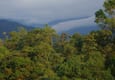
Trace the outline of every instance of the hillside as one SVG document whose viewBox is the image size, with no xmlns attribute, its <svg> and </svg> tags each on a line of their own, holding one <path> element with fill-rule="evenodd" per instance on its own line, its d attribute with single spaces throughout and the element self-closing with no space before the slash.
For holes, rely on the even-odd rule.
<svg viewBox="0 0 115 80">
<path fill-rule="evenodd" d="M 0 19 L 0 37 L 3 37 L 2 33 L 4 32 L 8 32 L 7 33 L 12 31 L 16 31 L 19 27 L 23 27 L 27 29 L 31 29 L 31 27 L 28 27 L 20 23 L 13 21 L 4 19 Z"/>
</svg>

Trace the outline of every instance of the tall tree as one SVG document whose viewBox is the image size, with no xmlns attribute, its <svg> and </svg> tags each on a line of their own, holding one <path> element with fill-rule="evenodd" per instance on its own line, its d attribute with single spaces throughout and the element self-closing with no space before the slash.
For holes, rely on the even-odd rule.
<svg viewBox="0 0 115 80">
<path fill-rule="evenodd" d="M 105 1 L 103 7 L 104 5 L 104 9 L 101 9 L 95 13 L 96 18 L 95 22 L 96 20 L 96 24 L 97 22 L 101 27 L 103 29 L 110 30 L 112 33 L 112 38 L 115 38 L 115 0 L 107 0 Z"/>
<path fill-rule="evenodd" d="M 103 38 L 104 40 L 103 40 L 102 44 L 103 43 L 106 41 L 106 45 L 103 46 L 103 48 L 107 48 L 103 50 L 107 53 L 106 58 L 106 64 L 107 68 L 110 68 L 111 70 L 112 75 L 115 77 L 115 69 L 114 71 L 115 67 L 115 45 L 114 47 L 115 43 L 115 0 L 107 0 L 105 1 L 103 7 L 104 5 L 104 9 L 101 9 L 95 13 L 96 18 L 95 22 L 96 20 L 96 24 L 97 22 L 101 27 L 104 33 L 103 32 L 103 34 L 99 34 L 99 35 L 103 35 L 104 34 L 105 37 L 100 37 L 101 41 L 102 41 Z M 107 35 L 108 37 L 108 39 L 106 39 L 105 39 L 106 37 L 107 38 Z M 105 34 L 106 32 L 106 36 Z"/>
</svg>

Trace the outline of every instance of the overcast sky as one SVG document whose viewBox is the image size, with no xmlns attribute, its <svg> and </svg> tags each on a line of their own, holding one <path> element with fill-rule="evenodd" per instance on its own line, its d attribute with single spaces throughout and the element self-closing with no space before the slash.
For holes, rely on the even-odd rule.
<svg viewBox="0 0 115 80">
<path fill-rule="evenodd" d="M 22 21 L 26 21 L 28 23 L 47 23 L 54 20 L 62 19 L 77 18 L 82 17 L 93 16 L 95 12 L 96 11 L 101 8 L 104 0 L 0 0 L 0 18 L 11 19 Z"/>
</svg>

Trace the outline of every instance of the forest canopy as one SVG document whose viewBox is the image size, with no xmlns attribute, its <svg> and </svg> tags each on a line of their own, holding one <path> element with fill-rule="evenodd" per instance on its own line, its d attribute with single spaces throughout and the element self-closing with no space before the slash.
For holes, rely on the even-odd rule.
<svg viewBox="0 0 115 80">
<path fill-rule="evenodd" d="M 106 0 L 104 3 L 104 9 L 101 9 L 95 13 L 95 22 L 100 26 L 100 30 L 95 31 L 91 31 L 89 34 L 83 35 L 82 35 L 78 33 L 77 32 L 72 35 L 66 34 L 68 33 L 57 34 L 56 31 L 49 26 L 47 25 L 43 28 L 37 28 L 29 31 L 25 30 L 27 29 L 21 28 L 17 31 L 13 31 L 8 34 L 9 35 L 5 34 L 4 39 L 0 39 L 0 80 L 115 80 L 115 0 Z"/>
</svg>

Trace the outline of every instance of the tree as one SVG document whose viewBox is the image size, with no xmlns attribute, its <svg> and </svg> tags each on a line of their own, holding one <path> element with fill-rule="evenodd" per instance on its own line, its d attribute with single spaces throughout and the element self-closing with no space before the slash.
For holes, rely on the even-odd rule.
<svg viewBox="0 0 115 80">
<path fill-rule="evenodd" d="M 82 34 L 76 33 L 74 34 L 73 34 L 70 40 L 70 44 L 74 46 L 75 47 L 77 52 L 81 52 L 82 50 L 83 45 L 84 41 L 84 36 L 80 35 Z"/>
<path fill-rule="evenodd" d="M 82 51 L 89 54 L 90 53 L 92 53 L 92 51 L 97 51 L 97 45 L 96 40 L 94 36 L 96 34 L 88 34 L 90 35 L 86 35 L 84 38 L 83 47 L 82 46 Z"/>
<path fill-rule="evenodd" d="M 105 10 L 101 9 L 95 13 L 96 21 L 95 19 L 96 23 L 98 23 L 101 27 L 103 29 L 110 30 L 112 33 L 112 38 L 115 38 L 115 0 L 106 0 L 104 3 L 104 9 Z"/>
<path fill-rule="evenodd" d="M 28 32 L 23 28 L 19 28 L 19 30 L 18 31 L 14 31 L 10 32 L 9 37 L 10 38 L 6 38 L 5 41 L 5 46 L 8 48 L 12 50 L 15 49 L 19 50 L 23 48 L 24 44 L 23 42 L 23 38 L 27 35 Z"/>
<path fill-rule="evenodd" d="M 114 48 L 115 50 L 115 45 L 114 47 L 115 43 L 115 0 L 107 0 L 105 1 L 103 7 L 104 5 L 104 9 L 101 9 L 95 13 L 96 19 L 95 21 L 100 25 L 102 30 L 101 33 L 100 32 L 98 36 L 100 35 L 103 37 L 99 39 L 101 40 L 98 39 L 98 42 L 101 41 L 101 46 L 102 46 L 103 49 L 100 50 L 103 50 L 106 54 L 107 52 L 106 57 L 106 64 L 105 64 L 107 68 L 111 70 L 112 75 L 115 77 L 114 71 L 115 67 L 114 63 L 115 63 L 114 59 L 115 59 L 114 57 L 115 53 Z M 103 44 L 104 42 L 104 45 L 102 45 Z M 99 42 L 98 44 L 100 44 Z M 104 34 L 101 34 L 102 33 Z"/>
</svg>

